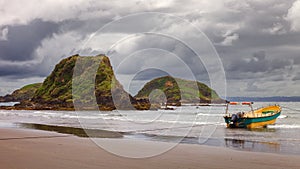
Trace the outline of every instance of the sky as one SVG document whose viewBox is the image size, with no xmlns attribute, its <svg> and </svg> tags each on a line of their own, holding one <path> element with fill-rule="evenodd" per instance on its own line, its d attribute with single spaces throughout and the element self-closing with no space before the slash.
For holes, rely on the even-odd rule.
<svg viewBox="0 0 300 169">
<path fill-rule="evenodd" d="M 62 0 L 46 0 L 42 1 L 34 0 L 29 0 L 25 3 L 20 0 L 0 0 L 0 95 L 7 94 L 24 85 L 36 82 L 42 82 L 60 60 L 77 53 L 90 55 L 103 53 L 109 56 L 118 79 L 130 93 L 135 94 L 141 86 L 154 77 L 170 74 L 182 78 L 193 79 L 204 82 L 215 89 L 223 96 L 300 96 L 300 0 L 171 0 L 131 0 L 127 1 L 119 0 L 110 1 L 100 0 L 78 0 L 74 1 Z"/>
</svg>

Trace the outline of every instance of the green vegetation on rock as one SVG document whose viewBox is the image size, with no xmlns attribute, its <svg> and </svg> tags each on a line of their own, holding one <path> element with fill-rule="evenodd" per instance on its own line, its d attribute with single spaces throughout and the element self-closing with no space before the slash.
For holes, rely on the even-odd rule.
<svg viewBox="0 0 300 169">
<path fill-rule="evenodd" d="M 48 103 L 55 102 L 59 103 L 68 102 L 72 102 L 72 79 L 73 69 L 75 65 L 76 61 L 79 56 L 77 55 L 73 55 L 75 56 L 72 56 L 62 60 L 59 64 L 57 64 L 52 72 L 44 81 L 42 85 L 36 92 L 32 100 L 35 102 L 42 103 Z"/>
<path fill-rule="evenodd" d="M 21 88 L 16 90 L 11 94 L 9 94 L 5 96 L 0 97 L 0 101 L 3 102 L 20 102 L 22 101 L 31 99 L 34 95 L 34 94 L 38 88 L 43 84 L 41 83 L 36 83 L 28 85 L 27 85 Z"/>
<path fill-rule="evenodd" d="M 222 102 L 223 100 L 219 98 L 216 92 L 203 83 L 187 80 L 176 78 L 169 76 L 165 76 L 158 78 L 154 79 L 144 85 L 144 86 L 138 93 L 135 97 L 138 98 L 148 98 L 150 94 L 152 96 L 150 97 L 158 102 L 161 101 L 163 102 L 163 98 L 166 98 L 167 104 L 170 105 L 181 105 L 181 103 L 201 103 Z M 152 92 L 156 90 L 160 90 L 162 92 Z"/>
<path fill-rule="evenodd" d="M 28 105 L 33 106 L 33 109 L 73 109 L 74 107 L 73 102 L 76 103 L 76 108 L 85 109 L 96 109 L 97 107 L 101 110 L 128 109 L 145 109 L 148 107 L 147 103 L 137 103 L 135 99 L 123 89 L 122 85 L 116 79 L 108 57 L 104 55 L 92 56 L 84 56 L 74 55 L 63 60 L 55 66 L 55 68 L 51 74 L 47 77 L 40 88 L 36 92 L 31 101 Z"/>
<path fill-rule="evenodd" d="M 116 78 L 108 57 L 104 55 L 90 56 L 84 56 L 74 55 L 60 61 L 55 67 L 51 74 L 42 83 L 33 84 L 25 86 L 15 91 L 11 94 L 0 98 L 6 101 L 20 101 L 20 104 L 11 108 L 16 109 L 43 109 L 66 110 L 73 110 L 75 103 L 75 108 L 86 109 L 115 110 L 113 109 L 132 109 L 147 110 L 151 108 L 159 108 L 161 103 L 167 102 L 168 105 L 181 105 L 181 103 L 201 103 L 222 102 L 216 92 L 203 83 L 180 79 L 167 76 L 154 79 L 147 83 L 138 93 L 134 98 L 124 90 L 123 87 Z"/>
</svg>

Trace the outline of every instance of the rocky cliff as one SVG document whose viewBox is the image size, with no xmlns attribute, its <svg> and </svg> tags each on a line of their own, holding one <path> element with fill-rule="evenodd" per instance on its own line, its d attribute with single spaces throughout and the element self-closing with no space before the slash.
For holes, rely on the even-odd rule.
<svg viewBox="0 0 300 169">
<path fill-rule="evenodd" d="M 138 102 L 129 94 L 125 91 L 120 83 L 115 77 L 113 70 L 108 57 L 103 55 L 93 56 L 83 56 L 75 55 L 64 59 L 57 64 L 51 74 L 46 78 L 42 84 L 36 91 L 31 99 L 23 102 L 17 106 L 29 109 L 56 109 L 54 110 L 65 109 L 70 110 L 74 109 L 73 101 L 76 102 L 77 108 L 84 109 L 95 109 L 92 103 L 96 97 L 96 101 L 100 110 L 129 109 L 148 109 L 150 106 L 148 102 Z M 96 65 L 94 82 L 87 78 Z M 76 88 L 72 91 L 72 83 L 77 81 Z M 76 76 L 73 77 L 75 63 L 77 67 L 76 72 Z"/>
<path fill-rule="evenodd" d="M 51 74 L 45 79 L 43 83 L 28 85 L 14 92 L 10 95 L 0 97 L 0 101 L 19 101 L 21 103 L 13 107 L 4 107 L 7 109 L 40 109 L 63 110 L 74 110 L 74 108 L 87 109 L 113 110 L 116 109 L 133 109 L 146 110 L 152 108 L 159 108 L 162 102 L 167 102 L 168 105 L 174 105 L 179 106 L 183 103 L 219 103 L 223 101 L 219 97 L 216 92 L 203 83 L 180 79 L 167 76 L 154 79 L 147 83 L 138 93 L 134 98 L 124 90 L 123 87 L 116 78 L 108 57 L 104 55 L 90 56 L 84 56 L 74 55 L 60 61 L 55 67 Z"/>
<path fill-rule="evenodd" d="M 147 98 L 151 95 L 152 99 L 158 101 L 156 102 L 162 101 L 162 102 L 166 101 L 168 105 L 174 105 L 178 106 L 182 103 L 219 103 L 223 101 L 214 90 L 210 88 L 206 85 L 202 83 L 193 81 L 176 78 L 169 76 L 166 76 L 154 79 L 144 85 L 144 86 L 138 93 L 135 97 L 138 98 Z M 152 92 L 156 89 L 157 92 Z"/>
</svg>

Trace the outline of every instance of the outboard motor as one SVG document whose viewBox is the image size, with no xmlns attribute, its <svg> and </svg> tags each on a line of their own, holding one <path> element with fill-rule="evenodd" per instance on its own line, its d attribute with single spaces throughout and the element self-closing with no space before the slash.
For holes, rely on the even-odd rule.
<svg viewBox="0 0 300 169">
<path fill-rule="evenodd" d="M 238 115 L 236 114 L 232 114 L 231 121 L 233 122 L 237 122 L 238 118 Z"/>
</svg>

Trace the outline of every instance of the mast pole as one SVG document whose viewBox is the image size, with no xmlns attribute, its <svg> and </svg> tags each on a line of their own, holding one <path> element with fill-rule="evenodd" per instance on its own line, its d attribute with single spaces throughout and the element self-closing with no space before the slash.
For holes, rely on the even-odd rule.
<svg viewBox="0 0 300 169">
<path fill-rule="evenodd" d="M 252 102 L 248 105 L 250 105 L 253 116 L 254 116 L 254 110 L 252 104 L 254 103 Z"/>
<path fill-rule="evenodd" d="M 225 114 L 228 114 L 228 109 L 229 103 L 226 103 L 226 109 Z"/>
</svg>

